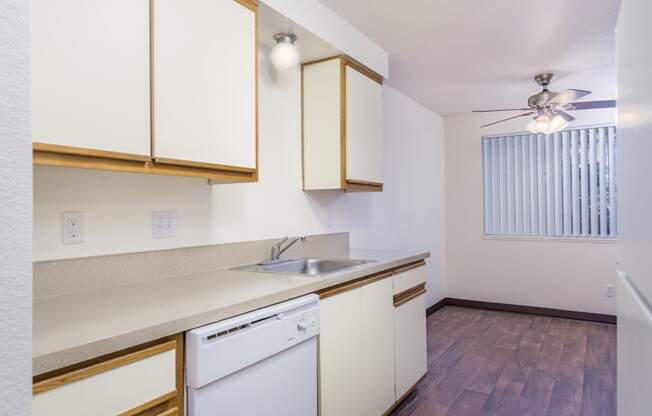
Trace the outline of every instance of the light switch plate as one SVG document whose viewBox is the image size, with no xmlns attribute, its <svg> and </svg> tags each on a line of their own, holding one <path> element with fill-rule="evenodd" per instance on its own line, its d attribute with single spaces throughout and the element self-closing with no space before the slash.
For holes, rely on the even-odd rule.
<svg viewBox="0 0 652 416">
<path fill-rule="evenodd" d="M 62 215 L 62 240 L 64 244 L 75 244 L 83 242 L 83 212 L 64 212 Z"/>
<path fill-rule="evenodd" d="M 152 211 L 152 238 L 156 239 L 161 238 L 170 238 L 176 236 L 176 211 Z"/>
</svg>

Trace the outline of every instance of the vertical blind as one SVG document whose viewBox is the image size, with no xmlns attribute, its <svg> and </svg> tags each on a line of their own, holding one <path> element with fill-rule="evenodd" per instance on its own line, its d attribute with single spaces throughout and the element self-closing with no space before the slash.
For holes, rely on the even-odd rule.
<svg viewBox="0 0 652 416">
<path fill-rule="evenodd" d="M 616 130 L 614 126 L 571 129 L 549 135 L 539 134 L 522 134 L 483 138 L 484 208 L 485 235 L 615 238 L 616 233 L 616 191 L 615 184 L 616 162 Z"/>
</svg>

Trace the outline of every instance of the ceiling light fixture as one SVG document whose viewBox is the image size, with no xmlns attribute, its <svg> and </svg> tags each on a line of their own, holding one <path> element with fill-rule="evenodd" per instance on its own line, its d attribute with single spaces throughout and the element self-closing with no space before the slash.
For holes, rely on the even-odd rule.
<svg viewBox="0 0 652 416">
<path fill-rule="evenodd" d="M 572 119 L 568 120 L 560 113 L 542 112 L 532 119 L 528 124 L 526 128 L 529 131 L 533 133 L 552 134 L 560 131 L 567 127 L 573 118 L 569 116 Z"/>
<path fill-rule="evenodd" d="M 299 61 L 299 53 L 294 43 L 297 39 L 297 36 L 293 33 L 278 33 L 273 36 L 273 39 L 277 42 L 271 52 L 271 60 L 273 64 L 277 69 L 282 70 L 290 69 L 298 65 Z"/>
</svg>

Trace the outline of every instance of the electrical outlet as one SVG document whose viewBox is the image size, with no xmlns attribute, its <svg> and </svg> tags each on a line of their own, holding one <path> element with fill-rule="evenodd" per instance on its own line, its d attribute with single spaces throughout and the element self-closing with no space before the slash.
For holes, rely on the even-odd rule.
<svg viewBox="0 0 652 416">
<path fill-rule="evenodd" d="M 152 238 L 158 239 L 159 238 L 168 238 L 176 236 L 176 211 L 152 211 Z"/>
<path fill-rule="evenodd" d="M 607 284 L 605 287 L 605 297 L 610 298 L 616 297 L 615 296 L 615 285 L 613 284 Z"/>
<path fill-rule="evenodd" d="M 75 244 L 83 242 L 83 212 L 64 212 L 62 215 L 62 240 L 64 244 Z"/>
</svg>

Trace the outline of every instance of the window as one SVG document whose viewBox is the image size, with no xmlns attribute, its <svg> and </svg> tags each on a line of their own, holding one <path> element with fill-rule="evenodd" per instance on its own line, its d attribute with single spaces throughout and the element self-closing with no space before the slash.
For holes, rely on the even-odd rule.
<svg viewBox="0 0 652 416">
<path fill-rule="evenodd" d="M 616 189 L 615 185 L 616 159 L 616 129 L 613 125 L 565 130 L 551 135 L 535 134 L 519 134 L 483 138 L 484 212 L 485 235 L 608 238 L 616 238 Z"/>
</svg>

